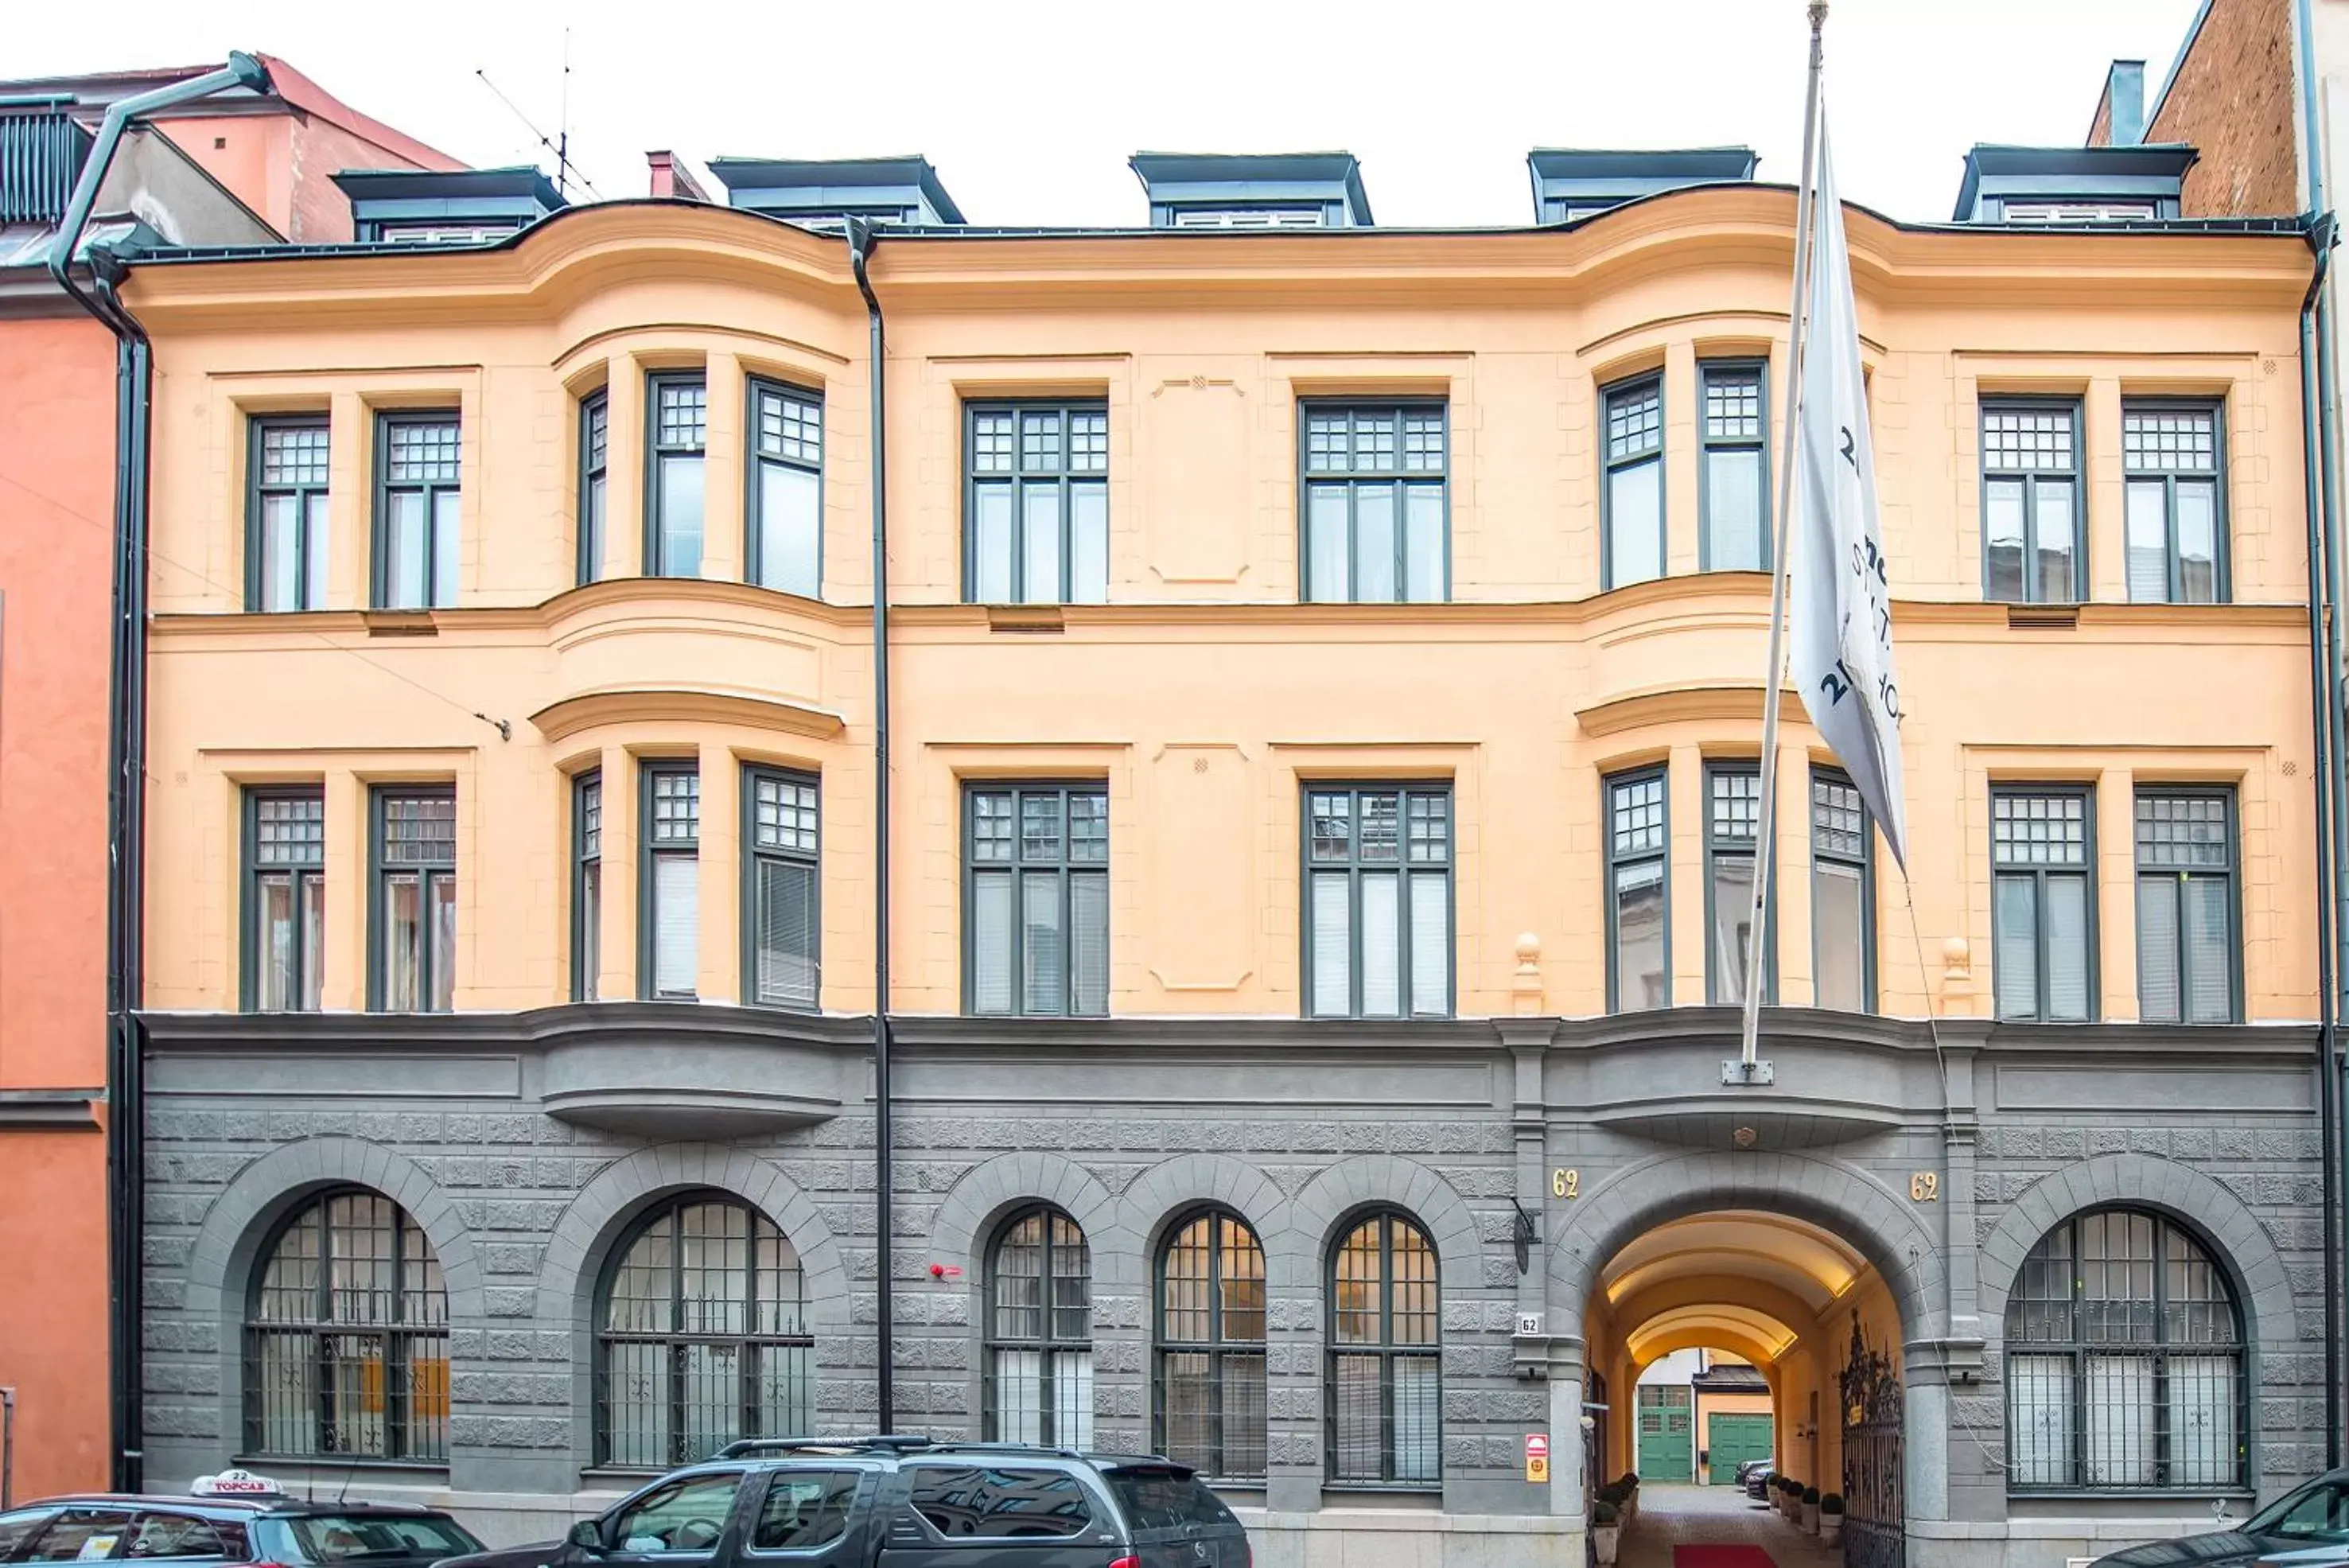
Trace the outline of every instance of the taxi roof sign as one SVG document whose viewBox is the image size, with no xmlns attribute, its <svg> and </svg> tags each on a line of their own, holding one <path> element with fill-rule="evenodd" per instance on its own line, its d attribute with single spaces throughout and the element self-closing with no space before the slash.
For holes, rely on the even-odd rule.
<svg viewBox="0 0 2349 1568">
<path fill-rule="evenodd" d="M 282 1490 L 276 1480 L 242 1469 L 231 1469 L 213 1475 L 199 1477 L 190 1486 L 191 1494 L 197 1496 L 278 1496 Z"/>
</svg>

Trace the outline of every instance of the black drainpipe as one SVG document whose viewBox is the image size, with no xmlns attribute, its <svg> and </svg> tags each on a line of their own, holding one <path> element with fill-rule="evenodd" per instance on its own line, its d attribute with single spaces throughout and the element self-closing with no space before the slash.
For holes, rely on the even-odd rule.
<svg viewBox="0 0 2349 1568">
<path fill-rule="evenodd" d="M 869 279 L 868 258 L 880 235 L 871 222 L 851 216 L 845 225 L 853 272 L 867 307 L 869 328 L 871 451 L 868 483 L 872 500 L 872 618 L 874 721 L 874 1051 L 875 1116 L 877 1388 L 877 1430 L 894 1431 L 894 1312 L 893 1308 L 894 1137 L 889 1022 L 891 926 L 891 806 L 886 476 L 885 324 L 881 306 Z"/>
<path fill-rule="evenodd" d="M 2313 753 L 2312 767 L 2315 808 L 2315 872 L 2319 983 L 2318 1085 L 2322 1153 L 2322 1236 L 2326 1329 L 2324 1335 L 2327 1469 L 2341 1463 L 2339 1289 L 2336 1214 L 2340 1191 L 2335 1156 L 2341 1106 L 2333 1065 L 2336 1021 L 2333 886 L 2339 870 L 2333 858 L 2334 820 L 2340 805 L 2332 790 L 2333 724 L 2326 711 L 2333 686 L 2327 674 L 2324 581 L 2325 530 L 2323 524 L 2318 370 L 2313 316 L 2329 265 L 2333 220 L 2328 216 L 2316 219 L 2308 234 L 2316 265 L 2299 316 L 2306 528 L 2309 567 L 2308 600 Z"/>
<path fill-rule="evenodd" d="M 47 266 L 56 286 L 117 337 L 118 409 L 109 717 L 108 837 L 109 888 L 107 981 L 110 1464 L 115 1490 L 136 1492 L 143 1486 L 142 1260 L 144 1116 L 142 1037 L 136 1012 L 143 1002 L 143 902 L 149 420 L 151 404 L 151 358 L 147 335 L 116 294 L 123 263 L 102 249 L 90 252 L 96 295 L 77 285 L 69 269 L 116 149 L 130 124 L 144 114 L 241 86 L 263 93 L 270 87 L 266 70 L 250 55 L 233 51 L 224 67 L 117 101 L 106 113 L 61 217 Z"/>
</svg>

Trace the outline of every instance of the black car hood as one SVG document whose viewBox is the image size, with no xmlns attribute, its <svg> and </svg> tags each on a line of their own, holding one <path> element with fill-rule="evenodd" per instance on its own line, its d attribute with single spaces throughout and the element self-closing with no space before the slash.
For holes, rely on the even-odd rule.
<svg viewBox="0 0 2349 1568">
<path fill-rule="evenodd" d="M 2098 1560 L 2094 1568 L 2218 1568 L 2223 1564 L 2249 1565 L 2262 1557 L 2281 1565 L 2303 1555 L 2338 1557 L 2340 1546 L 2303 1546 L 2272 1536 L 2255 1536 L 2237 1531 L 2220 1531 L 2148 1543 L 2111 1553 Z"/>
</svg>

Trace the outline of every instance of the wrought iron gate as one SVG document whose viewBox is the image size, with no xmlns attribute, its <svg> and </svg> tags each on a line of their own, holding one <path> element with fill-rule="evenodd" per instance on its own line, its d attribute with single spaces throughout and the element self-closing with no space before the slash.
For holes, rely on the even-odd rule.
<svg viewBox="0 0 2349 1568">
<path fill-rule="evenodd" d="M 1889 1351 L 1872 1351 L 1867 1346 L 1855 1314 L 1847 1364 L 1839 1376 L 1843 1411 L 1844 1561 L 1847 1568 L 1905 1568 L 1905 1480 L 1902 1459 L 1903 1398 L 1900 1375 Z"/>
</svg>

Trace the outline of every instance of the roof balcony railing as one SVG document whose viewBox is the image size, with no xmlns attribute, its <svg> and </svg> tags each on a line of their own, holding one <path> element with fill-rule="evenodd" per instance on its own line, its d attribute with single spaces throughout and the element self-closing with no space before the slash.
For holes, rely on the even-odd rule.
<svg viewBox="0 0 2349 1568">
<path fill-rule="evenodd" d="M 0 223 L 56 223 L 63 218 L 77 178 L 93 143 L 90 132 L 75 121 L 59 100 L 12 101 L 0 98 Z"/>
</svg>

